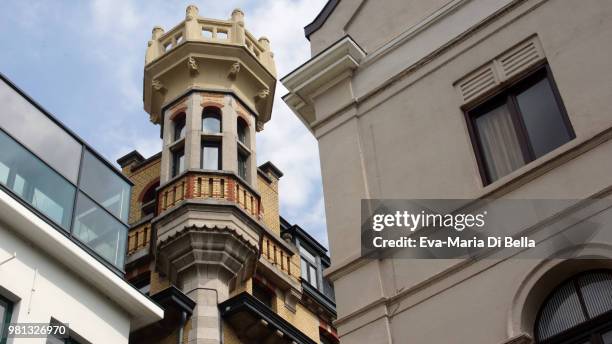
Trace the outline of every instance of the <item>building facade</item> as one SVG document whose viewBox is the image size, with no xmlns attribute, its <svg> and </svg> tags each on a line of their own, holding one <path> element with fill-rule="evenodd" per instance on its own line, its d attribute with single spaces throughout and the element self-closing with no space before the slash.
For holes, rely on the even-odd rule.
<svg viewBox="0 0 612 344">
<path fill-rule="evenodd" d="M 590 207 L 584 199 L 609 199 L 611 184 L 611 109 L 612 84 L 606 71 L 611 67 L 609 40 L 612 35 L 612 3 L 608 1 L 517 0 L 389 1 L 329 1 L 314 21 L 305 28 L 313 58 L 280 80 L 290 92 L 283 99 L 318 139 L 319 145 L 332 264 L 326 274 L 335 284 L 338 315 L 337 326 L 341 343 L 610 343 L 610 247 L 609 210 Z M 530 221 L 515 231 L 531 230 L 542 246 L 557 232 L 550 224 L 573 218 L 603 225 L 591 242 L 569 248 L 576 259 L 503 259 L 451 260 L 365 259 L 360 256 L 360 199 L 565 199 L 574 201 Z"/>
<path fill-rule="evenodd" d="M 268 38 L 257 39 L 245 28 L 243 11 L 235 9 L 227 21 L 200 17 L 198 7 L 187 6 L 185 20 L 167 32 L 159 27 L 154 28 L 147 48 L 144 71 L 144 107 L 153 123 L 159 125 L 162 144 L 161 152 L 146 159 L 135 151 L 119 159 L 123 172 L 134 184 L 131 201 L 125 278 L 165 308 L 164 320 L 131 333 L 131 343 L 334 343 L 338 341 L 332 323 L 335 318 L 335 307 L 332 290 L 322 276 L 322 269 L 329 261 L 326 251 L 311 238 L 312 253 L 308 256 L 317 268 L 307 279 L 301 270 L 301 253 L 297 240 L 307 234 L 279 217 L 279 180 L 284 174 L 270 162 L 256 166 L 256 135 L 270 119 L 276 83 L 275 65 Z"/>
<path fill-rule="evenodd" d="M 124 263 L 127 241 L 129 202 L 131 183 L 108 162 L 2 75 L 0 75 L 0 222 L 0 343 L 128 343 L 129 333 L 150 325 L 163 318 L 163 310 L 124 280 Z M 34 336 L 27 326 L 33 324 L 68 324 L 69 332 Z M 9 331 L 9 324 L 18 325 L 19 330 Z M 19 332 L 30 335 L 28 339 L 17 336 Z"/>
</svg>

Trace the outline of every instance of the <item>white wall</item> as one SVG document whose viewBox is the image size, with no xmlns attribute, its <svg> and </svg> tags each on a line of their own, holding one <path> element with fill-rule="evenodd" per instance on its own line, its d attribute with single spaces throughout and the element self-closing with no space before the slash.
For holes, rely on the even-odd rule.
<svg viewBox="0 0 612 344">
<path fill-rule="evenodd" d="M 48 323 L 52 317 L 69 325 L 71 329 L 92 343 L 127 343 L 130 330 L 130 319 L 127 313 L 95 289 L 87 282 L 66 269 L 50 256 L 17 235 L 17 232 L 0 221 L 0 262 L 16 253 L 17 257 L 0 266 L 0 294 L 15 301 L 11 322 L 29 322 Z M 7 343 L 45 343 L 45 339 L 14 339 Z"/>
</svg>

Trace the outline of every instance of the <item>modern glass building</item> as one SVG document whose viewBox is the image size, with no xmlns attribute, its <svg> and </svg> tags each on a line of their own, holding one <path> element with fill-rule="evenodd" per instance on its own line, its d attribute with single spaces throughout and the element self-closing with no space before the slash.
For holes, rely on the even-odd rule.
<svg viewBox="0 0 612 344">
<path fill-rule="evenodd" d="M 66 128 L 56 119 L 0 73 L 0 102 L 4 108 L 0 116 L 0 187 L 9 194 L 36 213 L 47 222 L 117 273 L 123 274 L 128 226 L 127 221 L 131 188 L 131 182 L 76 135 Z"/>
</svg>

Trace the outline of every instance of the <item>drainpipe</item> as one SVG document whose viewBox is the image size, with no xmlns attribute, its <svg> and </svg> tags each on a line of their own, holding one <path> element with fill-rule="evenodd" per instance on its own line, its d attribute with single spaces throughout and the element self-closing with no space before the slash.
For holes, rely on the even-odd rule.
<svg viewBox="0 0 612 344">
<path fill-rule="evenodd" d="M 184 328 L 186 320 L 187 315 L 185 311 L 182 311 L 181 314 L 180 324 L 179 328 L 178 339 L 178 344 L 182 344 L 183 342 L 183 338 Z"/>
</svg>

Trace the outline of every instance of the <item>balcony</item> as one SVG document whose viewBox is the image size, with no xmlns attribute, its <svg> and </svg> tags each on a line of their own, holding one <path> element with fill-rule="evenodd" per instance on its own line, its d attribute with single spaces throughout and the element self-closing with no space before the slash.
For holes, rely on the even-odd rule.
<svg viewBox="0 0 612 344">
<path fill-rule="evenodd" d="M 259 194 L 233 173 L 224 171 L 194 170 L 189 170 L 162 186 L 158 191 L 158 214 L 171 209 L 175 207 L 184 201 L 191 200 L 209 200 L 217 201 L 228 204 L 234 204 L 256 220 L 261 220 L 261 202 Z"/>
<path fill-rule="evenodd" d="M 34 213 L 117 273 L 121 275 L 124 265 L 128 226 L 127 221 L 131 183 L 108 162 L 6 79 L 0 74 L 0 100 L 3 105 L 0 111 L 0 182 L 0 188 L 27 207 Z"/>
</svg>

